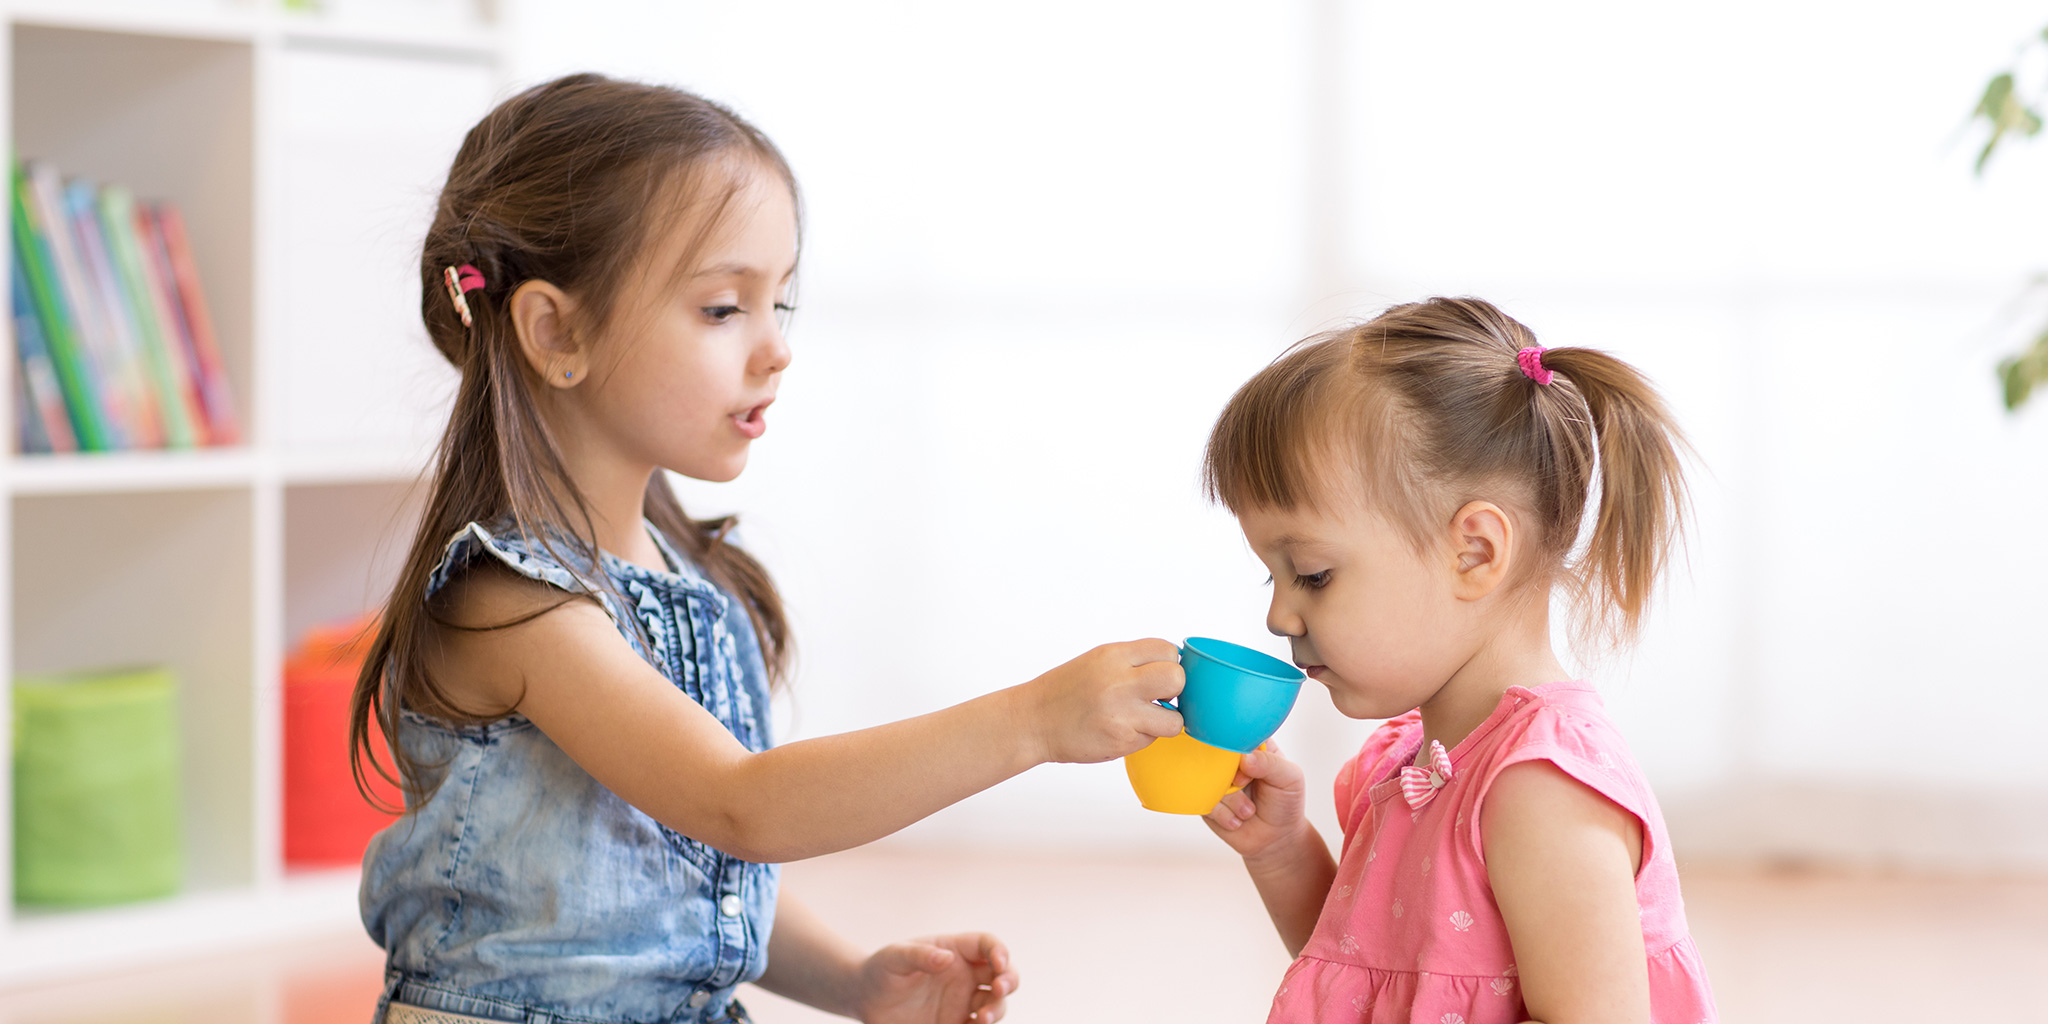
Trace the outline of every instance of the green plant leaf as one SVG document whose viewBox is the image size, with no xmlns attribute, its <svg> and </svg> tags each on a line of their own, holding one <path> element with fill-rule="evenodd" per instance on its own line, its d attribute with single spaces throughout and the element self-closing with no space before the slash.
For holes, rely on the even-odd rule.
<svg viewBox="0 0 2048 1024">
<path fill-rule="evenodd" d="M 2048 383 L 2048 329 L 2044 329 L 2023 352 L 2005 359 L 1999 363 L 1998 370 L 2005 407 L 2009 411 L 2016 411 L 2027 402 L 2035 388 Z"/>
<path fill-rule="evenodd" d="M 1979 175 L 1998 145 L 2008 133 L 2022 137 L 2032 137 L 2040 133 L 2044 124 L 2041 115 L 2008 94 L 2002 99 L 2001 104 L 1993 115 L 1986 116 L 1991 126 L 1991 132 L 1976 160 L 1975 171 Z"/>
<path fill-rule="evenodd" d="M 2022 371 L 2020 360 L 2015 357 L 2009 357 L 1998 364 L 1997 372 L 2000 379 L 2003 403 L 2008 412 L 2015 412 L 2026 402 L 2031 391 L 2032 383 Z"/>
<path fill-rule="evenodd" d="M 2014 76 L 2010 71 L 1994 76 L 1989 82 L 1974 112 L 1975 116 L 1982 116 L 1995 121 L 1998 113 L 2014 90 Z"/>
<path fill-rule="evenodd" d="M 2010 71 L 1993 77 L 1988 83 L 1972 115 L 1972 119 L 1983 118 L 1991 131 L 1974 163 L 1973 173 L 1980 176 L 2004 135 L 2015 127 L 2011 122 L 2011 109 L 2014 104 L 2014 76 Z"/>
<path fill-rule="evenodd" d="M 1996 126 L 2003 130 L 2031 136 L 2039 132 L 2042 120 L 2038 114 L 2015 96 L 2009 94 L 2002 102 L 1995 119 Z"/>
</svg>

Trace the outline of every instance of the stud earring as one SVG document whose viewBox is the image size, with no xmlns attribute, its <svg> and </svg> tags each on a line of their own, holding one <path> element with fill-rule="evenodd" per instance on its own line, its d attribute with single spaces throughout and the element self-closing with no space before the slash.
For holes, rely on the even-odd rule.
<svg viewBox="0 0 2048 1024">
<path fill-rule="evenodd" d="M 573 371 L 565 371 L 565 379 L 573 379 L 574 373 Z"/>
</svg>

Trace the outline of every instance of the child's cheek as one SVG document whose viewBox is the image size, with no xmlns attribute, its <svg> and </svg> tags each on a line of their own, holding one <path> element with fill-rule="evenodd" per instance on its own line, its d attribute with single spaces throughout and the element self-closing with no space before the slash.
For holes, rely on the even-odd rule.
<svg viewBox="0 0 2048 1024">
<path fill-rule="evenodd" d="M 1333 674 L 1325 678 L 1333 707 L 1348 718 L 1360 720 L 1390 718 L 1410 710 L 1420 702 L 1406 699 L 1396 686 L 1377 685 L 1364 677 Z"/>
<path fill-rule="evenodd" d="M 1422 626 L 1404 616 L 1396 622 L 1392 613 L 1386 619 L 1350 633 L 1340 649 L 1328 654 L 1334 672 L 1330 681 L 1333 704 L 1352 718 L 1383 718 L 1403 713 L 1416 707 L 1434 689 L 1428 678 L 1431 672 L 1417 646 L 1420 639 L 1429 634 L 1414 632 Z"/>
</svg>

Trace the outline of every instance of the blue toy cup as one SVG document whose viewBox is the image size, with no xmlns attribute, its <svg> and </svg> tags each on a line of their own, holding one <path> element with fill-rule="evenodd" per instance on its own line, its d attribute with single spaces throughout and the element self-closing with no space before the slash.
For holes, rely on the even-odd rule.
<svg viewBox="0 0 2048 1024">
<path fill-rule="evenodd" d="M 1188 735 L 1211 746 L 1241 753 L 1251 751 L 1271 737 L 1290 713 L 1305 676 L 1291 664 L 1246 647 L 1210 638 L 1190 637 L 1180 649 L 1186 685 L 1175 704 L 1169 704 L 1182 713 Z"/>
</svg>

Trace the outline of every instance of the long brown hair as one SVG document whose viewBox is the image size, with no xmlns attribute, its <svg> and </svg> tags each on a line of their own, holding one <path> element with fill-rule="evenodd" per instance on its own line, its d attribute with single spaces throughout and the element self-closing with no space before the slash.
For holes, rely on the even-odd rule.
<svg viewBox="0 0 2048 1024">
<path fill-rule="evenodd" d="M 1208 494 L 1231 509 L 1328 507 L 1328 480 L 1361 481 L 1373 507 L 1424 545 L 1464 502 L 1483 497 L 1500 504 L 1532 529 L 1535 557 L 1525 578 L 1559 581 L 1568 586 L 1579 608 L 1582 635 L 1620 642 L 1634 638 L 1688 504 L 1680 459 L 1686 441 L 1648 378 L 1610 354 L 1586 348 L 1545 349 L 1539 366 L 1553 375 L 1542 385 L 1517 362 L 1520 350 L 1538 347 L 1533 332 L 1491 304 L 1475 298 L 1434 298 L 1391 308 L 1369 321 L 1308 339 L 1287 351 L 1238 390 L 1216 423 L 1207 448 L 1204 479 Z M 1589 498 L 1597 486 L 1600 504 L 1583 554 L 1573 558 Z"/>
<path fill-rule="evenodd" d="M 381 775 L 391 776 L 371 750 L 373 721 L 390 746 L 401 785 L 415 807 L 431 788 L 396 739 L 407 706 L 463 715 L 427 670 L 427 651 L 441 623 L 427 604 L 427 586 L 451 538 L 467 524 L 509 517 L 519 531 L 550 547 L 565 545 L 571 564 L 597 565 L 597 544 L 588 506 L 571 479 L 534 396 L 540 382 L 522 354 L 508 308 L 510 294 L 528 280 L 545 280 L 576 296 L 583 330 L 603 329 L 616 312 L 618 291 L 652 238 L 687 214 L 697 219 L 697 244 L 711 233 L 749 173 L 772 172 L 797 195 L 787 161 L 765 136 L 731 111 L 687 92 L 581 73 L 533 87 L 501 104 L 469 131 L 453 162 L 421 252 L 422 317 L 432 342 L 461 373 L 453 408 L 436 453 L 425 510 L 353 694 L 350 732 L 354 776 L 368 800 L 366 761 Z M 790 633 L 778 591 L 760 562 L 726 540 L 734 518 L 691 519 L 657 470 L 644 492 L 643 514 L 714 580 L 739 596 L 757 630 L 772 682 L 780 685 L 790 661 Z M 465 325 L 443 285 L 444 268 L 466 264 L 476 266 L 488 284 L 465 295 L 473 324 Z"/>
</svg>

